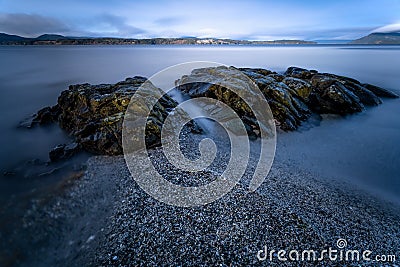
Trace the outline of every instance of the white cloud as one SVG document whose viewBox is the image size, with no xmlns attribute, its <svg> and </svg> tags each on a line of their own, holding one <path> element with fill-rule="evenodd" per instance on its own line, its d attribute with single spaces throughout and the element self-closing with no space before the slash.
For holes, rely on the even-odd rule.
<svg viewBox="0 0 400 267">
<path fill-rule="evenodd" d="M 400 31 L 400 24 L 398 12 L 400 5 L 400 0 L 381 0 L 329 1 L 295 1 L 225 0 L 217 1 L 213 0 L 191 1 L 168 0 L 148 1 L 132 1 L 118 0 L 114 1 L 96 0 L 85 1 L 77 0 L 39 0 L 35 1 L 27 0 L 0 0 L 0 26 L 0 31 L 24 35 L 37 35 L 43 33 L 56 33 L 83 36 L 107 36 L 140 38 L 153 37 L 170 37 L 191 36 L 257 40 L 294 39 L 319 40 L 336 39 L 355 39 L 373 32 L 381 32 Z M 7 17 L 1 14 L 14 14 Z M 17 16 L 15 14 L 26 14 Z M 378 25 L 387 25 L 382 27 Z"/>
<path fill-rule="evenodd" d="M 374 29 L 372 32 L 381 32 L 385 33 L 390 32 L 400 32 L 400 23 L 395 23 L 387 25 Z"/>
<path fill-rule="evenodd" d="M 57 33 L 61 34 L 68 33 L 70 30 L 68 26 L 62 22 L 57 19 L 51 17 L 43 16 L 35 14 L 15 13 L 0 13 L 0 32 L 5 32 L 10 34 L 14 34 L 21 35 L 28 37 L 35 37 L 38 35 L 45 33 Z"/>
</svg>

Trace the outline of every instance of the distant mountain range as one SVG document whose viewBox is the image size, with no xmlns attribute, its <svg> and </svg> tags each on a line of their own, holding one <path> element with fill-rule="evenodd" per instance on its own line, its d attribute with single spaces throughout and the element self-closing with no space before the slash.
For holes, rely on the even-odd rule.
<svg viewBox="0 0 400 267">
<path fill-rule="evenodd" d="M 396 32 L 394 33 L 372 33 L 366 36 L 356 40 L 350 42 L 350 44 L 374 44 L 378 45 L 389 44 L 395 44 L 399 45 L 400 43 L 400 33 Z"/>
<path fill-rule="evenodd" d="M 0 45 L 99 45 L 103 44 L 112 45 L 138 45 L 142 44 L 153 45 L 163 44 L 168 45 L 232 45 L 251 45 L 286 44 L 290 45 L 303 44 L 316 44 L 316 42 L 299 40 L 286 40 L 264 41 L 233 40 L 231 39 L 203 38 L 190 37 L 174 38 L 156 38 L 144 39 L 122 38 L 117 38 L 101 37 L 97 38 L 93 37 L 69 37 L 53 34 L 45 34 L 35 38 L 28 38 L 15 35 L 11 35 L 3 33 L 0 33 Z"/>
<path fill-rule="evenodd" d="M 101 37 L 72 37 L 53 34 L 44 34 L 34 38 L 23 37 L 16 35 L 12 35 L 4 33 L 0 33 L 0 45 L 278 45 L 282 44 L 287 45 L 300 45 L 317 44 L 317 42 L 300 40 L 285 40 L 263 41 L 236 40 L 230 39 L 206 38 L 189 37 L 173 38 L 153 38 L 145 39 L 123 38 Z M 372 33 L 367 36 L 351 41 L 336 42 L 327 40 L 319 41 L 320 44 L 340 44 L 381 45 L 391 44 L 394 45 L 400 45 L 400 33 Z"/>
</svg>

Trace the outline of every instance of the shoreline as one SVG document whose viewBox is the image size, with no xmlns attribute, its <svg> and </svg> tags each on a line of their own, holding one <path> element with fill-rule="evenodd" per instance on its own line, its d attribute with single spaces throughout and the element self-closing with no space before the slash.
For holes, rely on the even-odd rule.
<svg viewBox="0 0 400 267">
<path fill-rule="evenodd" d="M 237 186 L 229 193 L 217 201 L 204 206 L 192 208 L 180 208 L 160 203 L 144 193 L 130 176 L 122 156 L 99 156 L 89 158 L 84 176 L 73 176 L 49 196 L 33 200 L 31 207 L 24 215 L 21 228 L 15 223 L 9 246 L 4 242 L 5 266 L 19 266 L 132 265 L 258 265 L 257 252 L 265 246 L 276 249 L 311 248 L 315 249 L 334 248 L 338 239 L 343 238 L 347 240 L 350 248 L 370 249 L 377 253 L 397 253 L 393 249 L 399 247 L 400 233 L 398 224 L 400 207 L 362 191 L 355 186 L 340 180 L 330 180 L 329 176 L 317 175 L 302 160 L 300 166 L 290 159 L 290 152 L 280 148 L 283 152 L 275 161 L 272 169 L 263 185 L 254 193 L 249 193 L 246 187 L 256 163 L 259 143 L 254 142 L 245 175 Z M 134 77 L 113 85 L 74 85 L 62 93 L 57 105 L 40 110 L 27 127 L 57 123 L 76 135 L 78 144 L 60 145 L 51 150 L 50 157 L 53 161 L 66 160 L 80 151 L 81 145 L 88 151 L 113 155 L 122 153 L 118 137 L 121 129 L 124 107 L 116 104 L 106 92 L 130 93 L 146 78 Z M 299 97 L 321 114 L 327 111 L 334 113 L 351 113 L 365 111 L 364 106 L 379 105 L 381 101 L 369 88 L 381 96 L 395 94 L 369 84 L 363 84 L 350 78 L 292 67 L 287 72 L 289 77 L 263 69 L 242 69 L 263 85 L 273 83 L 265 93 L 287 105 L 280 117 L 279 125 L 281 129 L 291 129 L 294 136 L 298 134 L 299 126 L 304 126 L 311 111 L 299 102 Z M 229 151 L 226 136 L 214 131 L 186 136 L 189 132 L 196 133 L 196 127 L 194 123 L 183 134 L 183 150 L 190 156 L 198 156 L 197 145 L 202 138 L 208 137 L 215 141 L 219 149 L 215 162 L 207 170 L 188 177 L 181 171 L 171 168 L 160 148 L 150 149 L 150 157 L 158 170 L 167 175 L 166 179 L 187 185 L 213 180 L 222 173 L 229 157 Z M 90 100 L 93 92 L 101 92 L 109 105 L 106 117 L 95 117 L 102 112 L 94 110 L 92 114 L 85 114 L 87 121 L 82 122 L 81 109 L 74 109 L 75 98 L 81 90 L 89 92 L 87 96 Z M 323 99 L 321 91 L 312 96 L 317 105 L 307 100 L 313 90 L 322 90 L 331 85 L 338 90 L 337 96 L 342 96 L 342 91 L 353 97 L 354 102 L 335 107 L 336 98 Z M 112 132 L 116 138 L 109 147 L 110 136 L 103 126 L 103 121 L 115 126 Z M 167 97 L 167 108 L 159 107 L 161 122 L 174 100 Z M 323 142 L 308 148 L 303 139 L 303 148 L 323 152 L 318 145 L 330 143 Z M 99 128 L 81 131 L 95 119 Z M 276 92 L 290 92 L 288 96 L 293 105 Z M 347 137 L 346 126 L 342 130 L 342 137 Z M 315 82 L 313 86 L 299 78 Z M 125 95 L 116 102 L 125 100 L 130 95 Z M 359 94 L 361 98 L 355 97 L 353 90 Z M 187 93 L 197 94 L 189 89 Z M 355 123 L 352 127 L 361 126 Z"/>
<path fill-rule="evenodd" d="M 370 249 L 375 253 L 395 254 L 400 246 L 400 206 L 377 198 L 345 182 L 331 181 L 317 176 L 286 161 L 281 157 L 275 161 L 267 178 L 255 193 L 248 193 L 245 185 L 246 175 L 232 191 L 220 199 L 205 206 L 190 208 L 173 207 L 157 201 L 140 189 L 130 175 L 122 156 L 95 156 L 88 159 L 85 175 L 75 181 L 60 194 L 55 195 L 43 205 L 37 204 L 24 218 L 31 223 L 25 229 L 35 243 L 47 245 L 32 251 L 26 262 L 21 262 L 21 267 L 36 264 L 40 266 L 88 266 L 125 265 L 129 264 L 144 265 L 152 264 L 165 265 L 194 265 L 205 266 L 213 264 L 231 265 L 260 265 L 255 253 L 266 245 L 271 249 L 322 249 L 328 247 L 336 248 L 336 239 L 346 238 L 350 249 Z M 158 148 L 150 152 L 157 158 Z M 275 258 L 273 264 L 283 264 Z M 305 266 L 312 265 L 312 262 L 305 262 Z M 293 267 L 299 262 L 292 262 Z M 162 160 L 156 162 L 162 165 Z"/>
</svg>

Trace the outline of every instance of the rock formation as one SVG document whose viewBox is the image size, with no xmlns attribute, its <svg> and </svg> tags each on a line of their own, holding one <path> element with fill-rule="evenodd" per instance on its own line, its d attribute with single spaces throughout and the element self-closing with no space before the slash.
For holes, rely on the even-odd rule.
<svg viewBox="0 0 400 267">
<path fill-rule="evenodd" d="M 239 70 L 256 83 L 268 102 L 278 126 L 285 131 L 294 130 L 313 113 L 345 115 L 363 111 L 366 106 L 375 106 L 382 103 L 380 97 L 394 98 L 399 96 L 391 92 L 376 86 L 362 83 L 352 78 L 295 67 L 289 67 L 284 74 L 258 68 L 240 68 Z M 59 145 L 51 151 L 50 156 L 53 161 L 66 158 L 74 154 L 77 149 L 83 149 L 91 153 L 113 155 L 122 154 L 122 125 L 125 112 L 132 96 L 147 79 L 143 77 L 134 77 L 118 83 L 94 85 L 86 84 L 71 85 L 68 90 L 63 91 L 58 99 L 57 105 L 40 110 L 29 123 L 24 122 L 24 126 L 30 127 L 37 124 L 42 125 L 58 121 L 59 126 L 76 139 L 75 144 Z M 190 97 L 199 97 L 204 96 L 217 99 L 227 104 L 235 110 L 243 121 L 250 135 L 258 135 L 254 129 L 258 126 L 250 107 L 237 95 L 224 88 L 211 84 L 184 84 L 194 76 L 202 75 L 212 80 L 217 76 L 221 77 L 228 68 L 223 67 L 192 70 L 191 74 L 183 77 L 176 82 L 177 88 Z M 156 104 L 147 120 L 146 141 L 148 147 L 160 145 L 161 129 L 164 121 L 170 111 L 177 106 L 177 102 L 165 94 Z M 191 131 L 196 132 L 202 131 L 194 122 L 189 127 Z M 153 86 L 153 90 L 160 90 Z"/>
</svg>

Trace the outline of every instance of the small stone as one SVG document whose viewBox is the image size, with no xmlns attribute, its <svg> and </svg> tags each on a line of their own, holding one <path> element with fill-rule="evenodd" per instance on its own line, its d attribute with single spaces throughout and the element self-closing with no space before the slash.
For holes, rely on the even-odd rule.
<svg viewBox="0 0 400 267">
<path fill-rule="evenodd" d="M 13 171 L 6 171 L 2 173 L 4 174 L 2 175 L 7 176 L 14 176 L 16 173 Z"/>
<path fill-rule="evenodd" d="M 89 243 L 95 239 L 95 235 L 91 235 L 87 240 L 86 243 Z"/>
<path fill-rule="evenodd" d="M 73 143 L 66 145 L 67 144 L 62 144 L 58 145 L 49 152 L 49 157 L 52 162 L 55 162 L 60 160 L 64 160 L 69 158 L 76 154 L 78 151 L 79 153 L 80 148 L 79 144 L 75 143 Z"/>
</svg>

